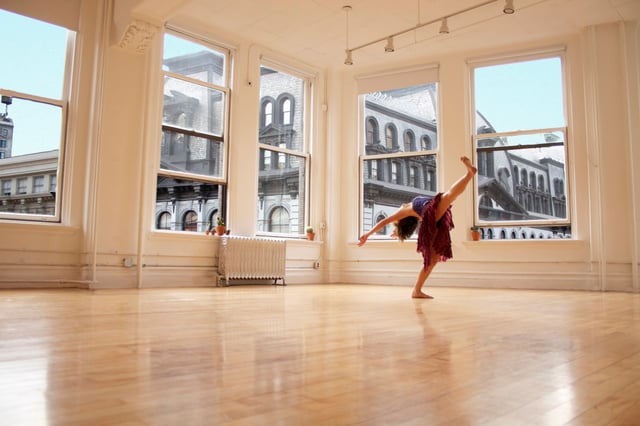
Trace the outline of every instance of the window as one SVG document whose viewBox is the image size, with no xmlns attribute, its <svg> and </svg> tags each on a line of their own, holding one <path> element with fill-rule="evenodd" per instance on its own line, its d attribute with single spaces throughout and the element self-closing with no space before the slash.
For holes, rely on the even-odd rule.
<svg viewBox="0 0 640 426">
<path fill-rule="evenodd" d="M 290 218 L 289 214 L 285 208 L 281 207 L 277 207 L 273 209 L 270 215 L 269 226 L 269 231 L 276 233 L 288 233 L 289 229 Z"/>
<path fill-rule="evenodd" d="M 371 229 L 379 219 L 390 215 L 402 204 L 410 201 L 415 195 L 436 195 L 437 129 L 437 83 L 429 83 L 380 91 L 364 93 L 360 96 L 360 101 L 364 103 L 362 127 L 364 136 L 361 145 L 361 161 L 362 209 L 361 224 L 363 232 Z M 378 128 L 374 123 L 386 123 L 383 135 L 378 134 Z M 391 231 L 391 227 L 386 227 L 377 234 L 388 235 Z M 398 134 L 403 136 L 402 146 L 399 145 Z M 419 137 L 420 147 L 415 143 Z"/>
<path fill-rule="evenodd" d="M 3 180 L 2 183 L 2 196 L 10 196 L 11 194 L 11 184 L 12 184 L 11 180 Z"/>
<path fill-rule="evenodd" d="M 19 178 L 17 181 L 17 193 L 20 194 L 26 194 L 27 192 L 27 179 L 25 178 Z"/>
<path fill-rule="evenodd" d="M 43 193 L 44 191 L 44 176 L 37 176 L 33 177 L 33 193 Z"/>
<path fill-rule="evenodd" d="M 226 199 L 226 180 L 227 122 L 229 98 L 228 76 L 229 58 L 226 50 L 191 40 L 177 33 L 167 32 L 164 36 L 163 72 L 164 82 L 164 94 L 159 166 L 156 187 L 156 218 L 156 229 L 193 232 L 206 232 L 211 213 L 218 210 L 224 215 Z"/>
<path fill-rule="evenodd" d="M 412 152 L 416 150 L 415 147 L 415 137 L 412 131 L 408 130 L 404 132 L 404 151 L 407 152 Z"/>
<path fill-rule="evenodd" d="M 368 118 L 366 121 L 366 144 L 371 145 L 378 142 L 378 126 L 377 121 L 373 118 Z"/>
<path fill-rule="evenodd" d="M 75 33 L 59 26 L 0 10 L 0 27 L 3 34 L 11 34 L 10 40 L 5 37 L 0 68 L 0 94 L 2 102 L 0 113 L 0 174 L 15 182 L 16 189 L 13 193 L 4 186 L 0 199 L 0 218 L 42 221 L 58 221 L 61 201 L 55 194 L 44 191 L 44 177 L 39 177 L 32 181 L 29 171 L 35 167 L 55 175 L 59 174 L 64 163 L 63 159 L 65 136 L 64 132 L 67 113 L 71 71 L 66 66 L 73 54 Z M 31 190 L 41 194 L 37 197 L 23 197 Z"/>
<path fill-rule="evenodd" d="M 562 55 L 556 52 L 552 52 L 545 56 L 531 57 L 489 64 L 472 64 L 472 73 L 475 106 L 474 145 L 478 167 L 477 194 L 479 201 L 476 216 L 477 225 L 487 228 L 495 228 L 493 232 L 486 232 L 490 239 L 494 234 L 506 239 L 508 235 L 529 235 L 533 238 L 569 238 L 571 233 L 566 203 L 566 155 L 567 133 L 565 119 Z M 552 186 L 545 183 L 552 182 Z"/>
<path fill-rule="evenodd" d="M 268 126 L 272 125 L 273 121 L 274 107 L 274 100 L 271 98 L 265 98 L 262 102 L 261 123 L 261 127 L 264 128 Z"/>
<path fill-rule="evenodd" d="M 158 217 L 156 226 L 158 230 L 159 229 L 170 230 L 171 228 L 171 217 L 172 217 L 171 213 L 167 212 L 161 212 L 159 216 Z"/>
<path fill-rule="evenodd" d="M 258 141 L 259 149 L 258 195 L 258 216 L 257 231 L 262 232 L 295 235 L 303 234 L 307 221 L 307 199 L 309 150 L 307 118 L 309 114 L 311 79 L 293 74 L 278 69 L 279 67 L 264 63 L 260 69 L 260 93 L 261 105 L 270 104 L 277 109 L 270 114 L 276 120 L 269 126 L 262 125 L 259 130 Z"/>
</svg>

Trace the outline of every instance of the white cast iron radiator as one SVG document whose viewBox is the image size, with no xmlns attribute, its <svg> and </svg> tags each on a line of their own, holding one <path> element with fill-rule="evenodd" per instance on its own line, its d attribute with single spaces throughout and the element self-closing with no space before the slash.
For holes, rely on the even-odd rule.
<svg viewBox="0 0 640 426">
<path fill-rule="evenodd" d="M 251 237 L 233 236 L 218 237 L 219 242 L 218 251 L 219 258 L 218 269 L 218 286 L 223 278 L 228 287 L 230 279 L 273 279 L 276 285 L 278 279 L 282 279 L 282 285 L 285 286 L 286 243 L 285 239 Z"/>
</svg>

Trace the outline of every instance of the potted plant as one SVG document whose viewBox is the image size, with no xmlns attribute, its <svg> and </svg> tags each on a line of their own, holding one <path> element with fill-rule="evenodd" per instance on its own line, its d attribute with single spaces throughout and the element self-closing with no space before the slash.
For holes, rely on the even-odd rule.
<svg viewBox="0 0 640 426">
<path fill-rule="evenodd" d="M 470 228 L 471 232 L 472 240 L 474 241 L 478 241 L 481 239 L 481 235 L 480 228 L 477 226 L 473 226 Z"/>
<path fill-rule="evenodd" d="M 309 226 L 307 227 L 306 228 L 306 233 L 307 239 L 313 241 L 315 238 L 315 233 L 313 227 Z"/>
<path fill-rule="evenodd" d="M 220 236 L 224 235 L 226 231 L 226 228 L 224 218 L 221 216 L 220 215 L 217 219 L 216 234 Z"/>
</svg>

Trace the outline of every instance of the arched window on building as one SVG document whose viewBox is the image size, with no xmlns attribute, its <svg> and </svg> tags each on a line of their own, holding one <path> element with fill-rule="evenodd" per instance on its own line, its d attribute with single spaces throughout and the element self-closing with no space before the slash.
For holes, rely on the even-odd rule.
<svg viewBox="0 0 640 426">
<path fill-rule="evenodd" d="M 503 229 L 500 234 L 500 239 L 507 239 L 507 235 L 505 230 Z"/>
<path fill-rule="evenodd" d="M 170 230 L 171 228 L 171 215 L 170 213 L 165 211 L 165 212 L 160 213 L 157 220 L 157 229 L 166 230 Z"/>
<path fill-rule="evenodd" d="M 274 99 L 267 97 L 263 99 L 261 109 L 261 127 L 264 128 L 269 126 L 273 124 L 274 108 Z"/>
<path fill-rule="evenodd" d="M 387 233 L 387 225 L 378 231 L 377 234 L 382 235 L 386 235 Z M 376 224 L 387 217 L 383 214 L 379 214 L 376 219 Z"/>
<path fill-rule="evenodd" d="M 539 174 L 538 179 L 538 191 L 543 192 L 545 192 L 546 188 L 545 187 L 545 181 L 543 176 Z"/>
<path fill-rule="evenodd" d="M 374 144 L 378 142 L 378 124 L 374 117 L 369 117 L 366 122 L 366 145 L 370 145 Z"/>
<path fill-rule="evenodd" d="M 285 125 L 289 125 L 293 124 L 293 118 L 294 108 L 293 99 L 290 95 L 286 94 L 281 97 L 279 102 L 280 110 L 280 124 Z"/>
<path fill-rule="evenodd" d="M 198 222 L 198 216 L 196 212 L 192 210 L 188 210 L 183 216 L 182 229 L 184 231 L 197 232 Z"/>
<path fill-rule="evenodd" d="M 421 146 L 422 150 L 429 150 L 433 149 L 431 137 L 427 135 L 423 135 L 421 138 Z"/>
<path fill-rule="evenodd" d="M 282 233 L 289 233 L 289 225 L 290 219 L 288 211 L 283 207 L 275 207 L 271 212 L 269 219 L 269 232 Z"/>
<path fill-rule="evenodd" d="M 397 137 L 397 131 L 396 127 L 392 124 L 387 124 L 385 130 L 386 149 L 392 149 L 397 148 L 398 144 Z"/>
<path fill-rule="evenodd" d="M 531 171 L 529 177 L 529 184 L 531 188 L 535 188 L 536 182 L 536 176 L 535 172 Z"/>
<path fill-rule="evenodd" d="M 404 151 L 407 152 L 413 152 L 416 150 L 415 141 L 415 137 L 414 133 L 410 130 L 408 130 L 404 132 Z"/>
<path fill-rule="evenodd" d="M 525 169 L 522 169 L 521 172 L 521 178 L 520 185 L 525 186 L 525 187 L 528 186 L 528 180 L 527 173 Z"/>
</svg>

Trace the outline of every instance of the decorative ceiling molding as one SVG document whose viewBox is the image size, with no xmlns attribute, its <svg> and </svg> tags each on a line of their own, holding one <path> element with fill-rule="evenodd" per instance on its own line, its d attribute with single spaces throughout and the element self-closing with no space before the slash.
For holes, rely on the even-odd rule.
<svg viewBox="0 0 640 426">
<path fill-rule="evenodd" d="M 133 21 L 129 22 L 120 41 L 119 41 L 118 46 L 126 50 L 137 54 L 141 54 L 145 53 L 153 37 L 160 31 L 160 27 L 138 19 L 133 19 Z"/>
</svg>

